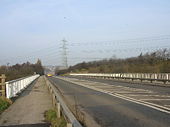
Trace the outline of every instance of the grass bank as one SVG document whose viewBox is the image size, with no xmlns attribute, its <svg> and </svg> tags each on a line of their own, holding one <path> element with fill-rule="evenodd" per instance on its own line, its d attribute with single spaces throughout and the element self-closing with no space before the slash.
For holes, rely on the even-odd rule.
<svg viewBox="0 0 170 127">
<path fill-rule="evenodd" d="M 0 113 L 1 113 L 6 109 L 12 104 L 12 101 L 4 97 L 0 97 Z"/>
<path fill-rule="evenodd" d="M 57 112 L 53 109 L 51 109 L 45 112 L 45 118 L 47 122 L 50 122 L 52 127 L 66 127 L 67 123 L 63 116 L 62 116 L 59 118 L 57 118 Z"/>
</svg>

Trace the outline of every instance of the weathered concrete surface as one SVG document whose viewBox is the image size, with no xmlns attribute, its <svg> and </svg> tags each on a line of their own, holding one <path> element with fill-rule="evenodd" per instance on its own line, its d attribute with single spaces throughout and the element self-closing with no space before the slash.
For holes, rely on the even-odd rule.
<svg viewBox="0 0 170 127">
<path fill-rule="evenodd" d="M 45 123 L 44 118 L 44 112 L 49 109 L 52 108 L 52 103 L 51 98 L 49 93 L 43 76 L 42 76 L 36 81 L 38 82 L 34 83 L 28 87 L 14 103 L 4 112 L 0 115 L 0 126 L 15 125 L 28 125 L 32 124 Z"/>
</svg>

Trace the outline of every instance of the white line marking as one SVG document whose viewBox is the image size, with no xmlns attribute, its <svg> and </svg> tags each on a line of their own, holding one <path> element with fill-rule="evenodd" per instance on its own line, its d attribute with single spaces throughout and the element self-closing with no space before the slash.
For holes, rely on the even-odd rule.
<svg viewBox="0 0 170 127">
<path fill-rule="evenodd" d="M 170 107 L 170 105 L 163 105 L 169 107 Z"/>
<path fill-rule="evenodd" d="M 81 81 L 78 79 L 75 80 L 78 81 L 77 83 L 81 83 L 80 82 L 86 84 L 87 85 L 99 87 L 104 88 L 106 87 L 114 89 L 118 89 L 121 90 L 119 89 L 123 90 L 134 91 L 138 91 L 148 93 L 153 93 L 153 92 L 149 90 L 139 89 L 127 87 L 117 85 L 115 86 L 102 83 L 90 81 L 85 80 L 81 80 Z M 72 81 L 74 81 L 73 79 Z"/>
<path fill-rule="evenodd" d="M 88 86 L 81 83 L 77 84 L 79 83 L 69 80 L 65 79 L 67 78 L 64 79 L 60 77 L 54 77 L 56 78 L 68 81 L 70 82 L 84 87 L 98 91 L 109 94 L 109 95 L 117 97 L 128 101 L 143 105 L 157 110 L 162 112 L 170 114 L 170 108 L 169 108 L 159 105 L 153 103 L 147 102 L 141 100 L 137 100 L 129 97 L 114 93 L 108 92 L 108 91 L 93 87 L 94 86 Z"/>
<path fill-rule="evenodd" d="M 126 94 L 129 96 L 135 96 L 133 97 L 138 96 L 143 96 L 146 97 L 144 96 L 149 97 L 151 96 L 152 97 L 161 97 L 170 98 L 170 96 L 166 95 L 143 95 L 135 94 L 133 95 L 129 94 L 131 95 Z"/>
<path fill-rule="evenodd" d="M 166 100 L 170 100 L 170 99 L 162 99 L 150 98 L 144 98 L 146 99 L 141 99 L 139 100 L 144 100 L 148 101 L 146 100 L 150 101 L 154 100 L 153 101 L 155 100 L 156 101 Z"/>
<path fill-rule="evenodd" d="M 139 94 L 147 94 L 143 92 L 132 92 L 126 91 L 128 92 L 124 91 L 108 91 L 112 93 L 124 94 L 124 96 L 128 96 L 132 94 L 136 94 L 134 93 Z"/>
</svg>

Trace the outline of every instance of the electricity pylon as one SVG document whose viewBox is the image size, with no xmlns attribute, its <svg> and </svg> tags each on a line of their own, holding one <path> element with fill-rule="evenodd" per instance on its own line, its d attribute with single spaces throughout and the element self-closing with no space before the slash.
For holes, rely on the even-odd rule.
<svg viewBox="0 0 170 127">
<path fill-rule="evenodd" d="M 66 42 L 67 42 L 64 38 L 62 41 L 62 48 L 63 52 L 62 50 L 63 53 L 62 54 L 63 64 L 65 68 L 68 68 L 67 55 L 67 48 L 66 44 L 67 46 Z"/>
</svg>

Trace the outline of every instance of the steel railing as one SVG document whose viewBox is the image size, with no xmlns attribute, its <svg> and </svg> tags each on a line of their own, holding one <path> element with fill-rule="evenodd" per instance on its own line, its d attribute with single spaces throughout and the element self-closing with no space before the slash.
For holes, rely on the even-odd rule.
<svg viewBox="0 0 170 127">
<path fill-rule="evenodd" d="M 101 77 L 108 78 L 127 79 L 137 80 L 137 79 L 142 81 L 143 80 L 148 80 L 152 82 L 153 81 L 161 81 L 165 83 L 168 82 L 170 82 L 170 73 L 113 73 L 109 74 L 105 73 L 106 74 L 102 73 L 80 73 L 82 74 L 74 73 L 69 74 L 72 76 L 84 76 L 97 77 Z"/>
</svg>

